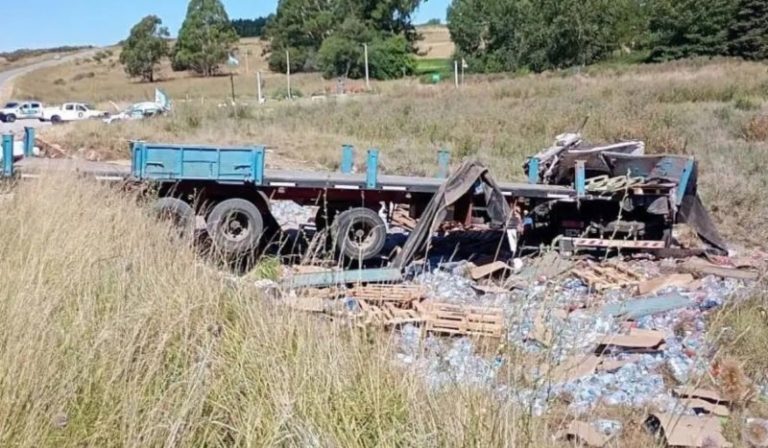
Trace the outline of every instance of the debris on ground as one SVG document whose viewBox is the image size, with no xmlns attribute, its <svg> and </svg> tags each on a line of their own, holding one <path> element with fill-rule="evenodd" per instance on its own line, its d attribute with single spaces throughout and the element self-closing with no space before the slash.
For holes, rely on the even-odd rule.
<svg viewBox="0 0 768 448">
<path fill-rule="evenodd" d="M 722 434 L 721 422 L 717 417 L 703 416 L 691 416 L 660 413 L 652 413 L 646 422 L 647 426 L 665 440 L 667 446 L 690 447 L 719 447 L 726 448 L 734 446 L 726 440 Z"/>
<path fill-rule="evenodd" d="M 566 429 L 558 433 L 557 438 L 574 441 L 585 446 L 601 448 L 617 436 L 621 432 L 622 426 L 620 422 L 612 420 L 598 420 L 592 423 L 583 421 L 576 420 L 571 422 Z"/>
</svg>

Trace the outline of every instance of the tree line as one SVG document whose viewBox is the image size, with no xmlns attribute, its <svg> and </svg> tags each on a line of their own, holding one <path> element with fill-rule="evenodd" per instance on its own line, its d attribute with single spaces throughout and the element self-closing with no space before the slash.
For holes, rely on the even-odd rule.
<svg viewBox="0 0 768 448">
<path fill-rule="evenodd" d="M 592 64 L 620 54 L 642 55 L 646 61 L 661 61 L 697 56 L 727 55 L 759 60 L 768 58 L 768 0 L 452 0 L 448 13 L 448 27 L 456 49 L 456 58 L 464 59 L 473 72 L 540 71 Z M 186 16 L 173 47 L 169 43 L 169 33 L 157 16 L 148 16 L 134 26 L 124 44 L 120 58 L 128 75 L 152 82 L 161 59 L 169 56 L 174 70 L 189 70 L 204 76 L 214 76 L 236 46 L 239 37 L 261 37 L 269 41 L 269 67 L 275 71 L 319 71 L 327 77 L 341 76 L 356 78 L 364 76 L 367 49 L 370 77 L 378 79 L 391 79 L 413 74 L 419 35 L 411 19 L 422 0 L 279 0 L 275 14 L 263 18 L 230 20 L 220 0 L 190 0 Z"/>
<path fill-rule="evenodd" d="M 591 64 L 622 53 L 644 54 L 647 62 L 657 62 L 696 56 L 728 55 L 757 60 L 768 58 L 768 0 L 453 0 L 448 12 L 448 24 L 451 36 L 457 48 L 457 57 L 464 58 L 472 70 L 482 72 L 515 71 L 539 71 Z"/>
</svg>

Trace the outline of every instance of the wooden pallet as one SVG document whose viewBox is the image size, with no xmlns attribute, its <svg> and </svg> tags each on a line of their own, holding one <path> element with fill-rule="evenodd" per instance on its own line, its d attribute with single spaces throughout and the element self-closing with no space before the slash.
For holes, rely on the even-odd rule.
<svg viewBox="0 0 768 448">
<path fill-rule="evenodd" d="M 504 315 L 502 309 L 496 308 L 465 306 L 436 302 L 428 302 L 417 305 L 417 309 L 424 314 L 426 325 L 425 330 L 429 332 L 458 335 L 471 335 L 501 338 L 504 333 Z"/>
<path fill-rule="evenodd" d="M 392 303 L 385 303 L 380 306 L 372 305 L 362 301 L 359 303 L 364 316 L 362 322 L 365 325 L 369 325 L 385 327 L 394 327 L 410 323 L 415 324 L 423 324 L 424 318 L 418 310 L 400 308 Z"/>
<path fill-rule="evenodd" d="M 361 301 L 379 303 L 391 302 L 402 303 L 409 303 L 413 301 L 423 299 L 426 293 L 425 287 L 417 285 L 369 285 L 365 286 L 360 286 L 353 288 L 348 292 L 348 296 L 353 297 Z"/>
<path fill-rule="evenodd" d="M 572 274 L 584 282 L 590 287 L 598 291 L 614 288 L 622 288 L 636 286 L 643 278 L 619 263 L 611 263 L 600 265 L 593 262 L 586 262 L 578 266 L 572 270 Z"/>
</svg>

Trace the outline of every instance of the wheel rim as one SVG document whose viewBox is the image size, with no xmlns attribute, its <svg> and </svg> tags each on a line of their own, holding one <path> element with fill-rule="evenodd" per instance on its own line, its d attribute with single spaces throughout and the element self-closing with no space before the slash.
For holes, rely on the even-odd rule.
<svg viewBox="0 0 768 448">
<path fill-rule="evenodd" d="M 249 236 L 251 232 L 251 224 L 248 216 L 243 213 L 237 212 L 231 212 L 223 219 L 220 225 L 221 235 L 228 241 L 236 243 L 246 240 Z"/>
<path fill-rule="evenodd" d="M 347 242 L 354 248 L 358 250 L 368 248 L 375 240 L 374 232 L 376 228 L 369 223 L 364 221 L 352 222 L 347 231 Z"/>
</svg>

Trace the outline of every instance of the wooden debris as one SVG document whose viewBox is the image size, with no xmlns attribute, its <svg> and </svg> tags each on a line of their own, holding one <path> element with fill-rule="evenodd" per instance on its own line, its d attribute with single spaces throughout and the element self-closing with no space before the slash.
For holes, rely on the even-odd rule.
<svg viewBox="0 0 768 448">
<path fill-rule="evenodd" d="M 687 416 L 659 413 L 652 413 L 646 423 L 651 428 L 660 431 L 669 446 L 692 447 L 715 447 L 728 448 L 734 446 L 722 436 L 722 429 L 718 416 Z"/>
<path fill-rule="evenodd" d="M 489 277 L 497 273 L 502 272 L 502 273 L 507 272 L 507 273 L 512 272 L 512 268 L 507 264 L 501 261 L 497 261 L 485 265 L 472 267 L 469 272 L 470 276 L 473 280 L 480 280 L 478 279 Z"/>
<path fill-rule="evenodd" d="M 600 265 L 591 262 L 587 262 L 579 265 L 571 271 L 575 276 L 597 291 L 601 291 L 613 288 L 622 288 L 635 286 L 642 280 L 640 276 L 628 268 L 617 263 L 612 263 Z"/>
<path fill-rule="evenodd" d="M 445 334 L 487 336 L 501 338 L 504 331 L 504 317 L 503 310 L 499 308 L 465 306 L 436 302 L 425 302 L 416 306 L 423 313 L 426 323 L 426 331 Z"/>
<path fill-rule="evenodd" d="M 371 302 L 394 302 L 407 303 L 425 298 L 426 291 L 423 286 L 415 285 L 404 285 L 384 284 L 382 285 L 369 285 L 356 287 L 349 290 L 348 295 L 362 301 Z"/>
<path fill-rule="evenodd" d="M 420 324 L 424 322 L 424 317 L 417 310 L 400 308 L 391 303 L 385 303 L 380 306 L 372 305 L 362 301 L 359 302 L 363 315 L 363 324 L 385 327 L 394 327 L 410 323 L 415 324 Z"/>
<path fill-rule="evenodd" d="M 691 259 L 680 265 L 680 270 L 683 272 L 688 272 L 700 276 L 713 275 L 725 278 L 733 278 L 743 280 L 757 280 L 759 276 L 758 271 L 740 269 L 735 267 L 721 266 L 717 265 L 698 259 Z"/>
<path fill-rule="evenodd" d="M 638 295 L 645 295 L 654 294 L 657 292 L 671 286 L 680 287 L 685 287 L 690 285 L 694 280 L 693 275 L 686 273 L 682 274 L 678 273 L 679 274 L 670 274 L 643 281 L 638 284 Z"/>
<path fill-rule="evenodd" d="M 398 206 L 393 212 L 391 220 L 392 224 L 407 230 L 411 231 L 415 229 L 418 223 L 418 221 L 410 217 L 408 211 Z"/>
<path fill-rule="evenodd" d="M 590 424 L 582 421 L 572 421 L 565 430 L 559 432 L 557 438 L 560 439 L 574 440 L 586 446 L 601 448 L 607 444 L 614 436 L 612 435 L 607 435 L 599 431 Z"/>
</svg>

